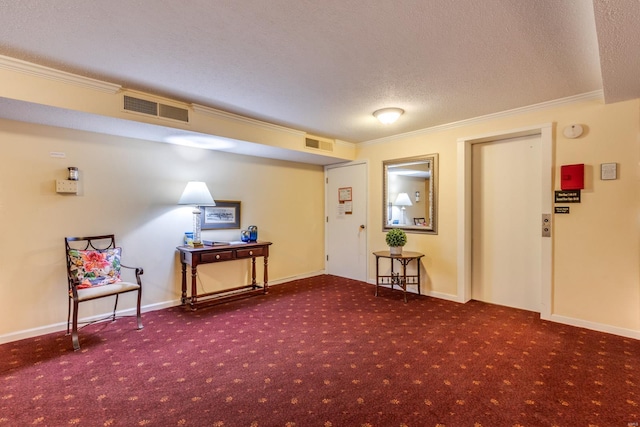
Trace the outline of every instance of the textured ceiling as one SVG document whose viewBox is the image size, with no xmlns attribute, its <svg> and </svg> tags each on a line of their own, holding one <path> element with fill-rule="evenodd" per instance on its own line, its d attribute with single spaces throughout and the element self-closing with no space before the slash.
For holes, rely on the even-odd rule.
<svg viewBox="0 0 640 427">
<path fill-rule="evenodd" d="M 323 136 L 354 142 L 366 141 L 603 89 L 607 103 L 640 97 L 640 31 L 640 0 L 456 0 L 380 0 L 367 2 L 351 0 L 191 0 L 187 2 L 123 0 L 96 1 L 76 0 L 0 0 L 0 54 L 186 102 L 196 103 Z M 382 107 L 401 107 L 407 112 L 393 125 L 380 125 L 370 113 Z"/>
</svg>

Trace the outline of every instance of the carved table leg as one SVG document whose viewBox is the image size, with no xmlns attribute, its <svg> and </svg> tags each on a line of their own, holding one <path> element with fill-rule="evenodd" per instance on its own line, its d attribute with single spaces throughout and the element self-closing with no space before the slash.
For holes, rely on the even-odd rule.
<svg viewBox="0 0 640 427">
<path fill-rule="evenodd" d="M 197 266 L 192 266 L 191 271 L 191 294 L 190 305 L 192 310 L 196 310 L 197 296 Z"/>
<path fill-rule="evenodd" d="M 268 291 L 268 256 L 264 256 L 264 293 L 266 294 Z M 254 276 L 255 278 L 255 274 L 254 272 Z"/>
<path fill-rule="evenodd" d="M 390 273 L 391 277 L 391 288 L 392 292 L 394 288 L 394 283 L 398 284 L 397 283 L 397 276 L 394 271 L 394 260 L 392 257 L 390 260 L 391 265 L 391 269 Z"/>
<path fill-rule="evenodd" d="M 415 258 L 408 258 L 404 259 L 400 259 L 399 261 L 401 262 L 402 266 L 402 275 L 399 279 L 404 295 L 404 302 L 407 303 L 407 265 Z"/>
<path fill-rule="evenodd" d="M 252 257 L 251 262 L 252 279 L 251 286 L 252 284 L 252 289 L 256 289 L 257 285 L 256 278 L 256 258 L 254 257 Z"/>
<path fill-rule="evenodd" d="M 376 283 L 375 294 L 376 298 L 378 296 L 379 278 L 379 267 L 378 262 L 379 258 L 380 257 L 376 256 Z"/>
<path fill-rule="evenodd" d="M 186 264 L 187 263 L 183 262 L 181 263 L 182 267 L 181 288 L 181 304 L 184 305 L 186 304 L 187 293 L 186 274 Z"/>
<path fill-rule="evenodd" d="M 404 295 L 404 302 L 407 303 L 407 289 L 406 272 L 406 268 L 409 261 L 410 263 L 410 259 L 408 260 L 402 260 L 403 270 L 402 282 L 401 285 L 403 289 Z"/>
</svg>

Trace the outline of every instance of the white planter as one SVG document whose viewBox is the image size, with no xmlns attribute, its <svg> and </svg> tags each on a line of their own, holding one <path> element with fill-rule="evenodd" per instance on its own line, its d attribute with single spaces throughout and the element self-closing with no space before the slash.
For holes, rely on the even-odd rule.
<svg viewBox="0 0 640 427">
<path fill-rule="evenodd" d="M 390 246 L 389 248 L 391 256 L 392 255 L 402 255 L 402 246 L 398 246 L 392 247 Z"/>
</svg>

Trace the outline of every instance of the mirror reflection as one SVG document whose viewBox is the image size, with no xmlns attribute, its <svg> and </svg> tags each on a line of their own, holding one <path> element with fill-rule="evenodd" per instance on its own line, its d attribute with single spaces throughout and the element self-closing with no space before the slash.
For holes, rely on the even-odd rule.
<svg viewBox="0 0 640 427">
<path fill-rule="evenodd" d="M 383 161 L 383 229 L 401 228 L 409 232 L 437 233 L 436 223 L 437 159 L 437 154 Z"/>
</svg>

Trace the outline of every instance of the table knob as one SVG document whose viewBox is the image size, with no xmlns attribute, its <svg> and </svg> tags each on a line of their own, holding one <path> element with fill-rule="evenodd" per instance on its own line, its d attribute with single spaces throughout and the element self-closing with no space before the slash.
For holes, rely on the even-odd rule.
<svg viewBox="0 0 640 427">
<path fill-rule="evenodd" d="M 251 251 L 250 250 L 249 255 L 253 255 L 253 251 Z"/>
<path fill-rule="evenodd" d="M 218 255 L 220 254 L 216 255 L 216 259 L 220 259 L 220 255 Z"/>
</svg>

